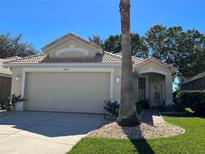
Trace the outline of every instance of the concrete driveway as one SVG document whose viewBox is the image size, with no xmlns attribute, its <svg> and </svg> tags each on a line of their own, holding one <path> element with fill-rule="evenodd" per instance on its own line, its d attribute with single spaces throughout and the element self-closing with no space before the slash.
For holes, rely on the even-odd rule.
<svg viewBox="0 0 205 154">
<path fill-rule="evenodd" d="M 95 128 L 99 126 L 101 121 L 104 117 L 102 115 L 86 114 L 59 113 L 48 112 L 8 112 L 5 114 L 0 113 L 0 153 L 3 154 L 62 154 L 67 152 L 83 137 L 90 131 Z"/>
</svg>

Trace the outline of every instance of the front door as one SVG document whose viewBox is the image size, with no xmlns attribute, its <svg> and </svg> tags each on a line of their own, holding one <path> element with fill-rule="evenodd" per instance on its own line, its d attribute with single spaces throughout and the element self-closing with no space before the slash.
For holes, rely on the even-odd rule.
<svg viewBox="0 0 205 154">
<path fill-rule="evenodd" d="M 150 106 L 152 107 L 156 107 L 162 105 L 163 101 L 163 84 L 158 82 L 154 82 L 156 83 L 152 83 L 150 86 Z"/>
</svg>

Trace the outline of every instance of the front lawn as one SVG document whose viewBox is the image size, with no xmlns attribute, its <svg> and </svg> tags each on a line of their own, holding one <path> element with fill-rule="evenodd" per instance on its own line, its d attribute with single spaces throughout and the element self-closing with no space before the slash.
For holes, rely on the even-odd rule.
<svg viewBox="0 0 205 154">
<path fill-rule="evenodd" d="M 105 138 L 87 137 L 83 138 L 68 154 L 102 154 L 100 153 L 107 154 L 133 154 L 137 153 L 146 154 L 156 153 L 171 154 L 175 154 L 179 153 L 186 154 L 205 154 L 205 118 L 194 117 L 190 116 L 164 116 L 164 119 L 169 123 L 177 125 L 185 129 L 187 131 L 182 135 L 174 137 L 163 138 L 159 139 L 142 140 L 132 140 L 134 141 L 129 140 Z"/>
</svg>

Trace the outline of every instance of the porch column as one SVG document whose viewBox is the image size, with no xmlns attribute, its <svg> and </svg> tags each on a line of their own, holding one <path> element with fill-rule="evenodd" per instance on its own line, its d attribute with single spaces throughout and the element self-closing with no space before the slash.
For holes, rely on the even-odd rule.
<svg viewBox="0 0 205 154">
<path fill-rule="evenodd" d="M 13 94 L 17 96 L 22 95 L 20 96 L 24 97 L 22 91 L 23 87 L 21 86 L 24 86 L 25 74 L 21 68 L 14 68 L 12 71 L 12 80 L 11 91 L 11 95 Z M 18 111 L 23 111 L 23 102 L 18 102 L 16 105 L 15 110 Z"/>
<path fill-rule="evenodd" d="M 170 73 L 166 75 L 165 78 L 165 105 L 171 105 L 173 103 L 173 99 L 172 84 L 172 77 L 171 73 Z"/>
</svg>

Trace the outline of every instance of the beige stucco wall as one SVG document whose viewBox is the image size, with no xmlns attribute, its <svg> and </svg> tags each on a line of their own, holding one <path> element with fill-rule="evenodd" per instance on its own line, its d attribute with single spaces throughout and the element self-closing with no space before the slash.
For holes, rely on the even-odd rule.
<svg viewBox="0 0 205 154">
<path fill-rule="evenodd" d="M 137 71 L 140 72 L 146 71 L 151 72 L 152 72 L 153 69 L 156 73 L 157 71 L 162 73 L 165 74 L 170 74 L 171 73 L 169 69 L 166 67 L 158 64 L 154 62 L 150 62 L 148 63 L 144 64 L 146 65 L 136 66 Z"/>
<path fill-rule="evenodd" d="M 72 39 L 67 40 L 64 42 L 52 48 L 51 48 L 45 52 L 48 52 L 50 57 L 63 57 L 61 58 L 70 57 L 94 57 L 96 53 L 97 52 L 98 52 L 97 50 L 82 43 L 77 40 L 75 40 L 71 38 Z M 65 49 L 73 46 L 75 48 L 79 48 L 86 51 L 87 53 L 88 51 L 88 55 L 86 55 L 82 52 L 78 52 L 77 50 L 74 51 L 64 52 L 58 56 L 56 54 L 57 51 L 61 49 Z"/>
<path fill-rule="evenodd" d="M 153 69 L 154 71 L 154 73 L 163 73 L 165 76 L 164 80 L 165 84 L 164 88 L 165 88 L 164 96 L 165 98 L 165 102 L 167 105 L 172 103 L 173 99 L 172 92 L 172 76 L 170 70 L 167 68 L 158 64 L 152 62 L 150 63 L 149 63 L 140 67 L 136 68 L 137 72 L 135 76 L 133 81 L 135 93 L 135 100 L 137 100 L 138 90 L 138 77 L 140 72 L 144 75 L 146 76 L 146 73 L 144 74 L 142 73 L 147 71 L 149 73 L 151 73 Z M 11 94 L 15 94 L 17 95 L 21 94 L 22 76 L 22 69 L 17 67 L 12 69 L 12 74 L 13 72 L 12 79 L 12 83 Z M 117 99 L 120 100 L 121 78 L 121 69 L 120 67 L 118 68 L 114 68 L 113 79 L 113 99 Z M 16 77 L 20 77 L 20 80 L 18 81 L 17 82 Z M 117 81 L 117 77 L 118 78 L 120 79 L 118 83 Z M 110 84 L 110 81 L 109 82 Z"/>
<path fill-rule="evenodd" d="M 121 68 L 115 68 L 114 76 L 114 80 L 112 81 L 114 81 L 113 85 L 114 83 L 113 88 L 114 92 L 113 93 L 113 99 L 121 100 L 120 99 L 120 97 L 121 93 L 120 95 L 121 89 Z M 117 82 L 117 77 L 119 80 L 119 82 Z"/>
<path fill-rule="evenodd" d="M 12 77 L 11 90 L 11 94 L 20 95 L 21 93 L 21 80 L 18 80 L 17 82 L 16 77 L 20 77 L 21 79 L 22 75 L 22 68 L 18 67 L 15 68 L 12 68 Z"/>
</svg>

